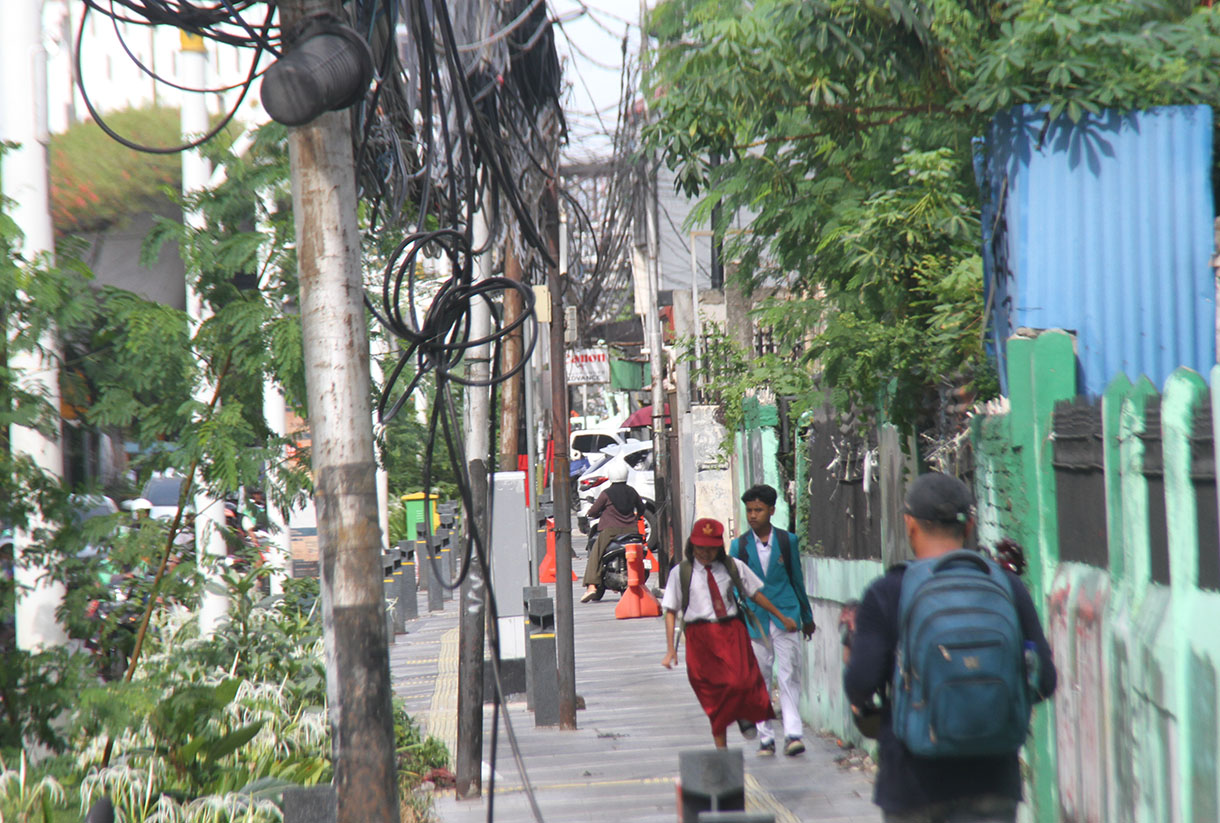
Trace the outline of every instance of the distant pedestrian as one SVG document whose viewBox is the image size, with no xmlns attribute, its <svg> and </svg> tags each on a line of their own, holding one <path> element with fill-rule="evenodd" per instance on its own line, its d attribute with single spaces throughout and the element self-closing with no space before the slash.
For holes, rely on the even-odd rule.
<svg viewBox="0 0 1220 823">
<path fill-rule="evenodd" d="M 589 554 L 583 581 L 587 589 L 580 599 L 583 604 L 600 598 L 600 593 L 604 593 L 602 586 L 602 555 L 611 540 L 615 537 L 640 532 L 639 518 L 644 516 L 646 510 L 644 502 L 636 490 L 627 484 L 628 472 L 626 465 L 621 461 L 614 461 L 607 470 L 608 487 L 598 496 L 586 515 L 591 519 L 598 519 L 596 540 Z"/>
<path fill-rule="evenodd" d="M 721 749 L 727 746 L 727 727 L 735 721 L 752 738 L 755 723 L 775 717 L 768 690 L 753 653 L 743 618 L 753 615 L 737 603 L 739 598 L 749 599 L 770 613 L 790 632 L 797 629 L 795 621 L 781 612 L 762 594 L 763 582 L 747 565 L 726 555 L 723 525 L 712 518 L 696 519 L 686 545 L 685 560 L 670 574 L 662 601 L 665 612 L 667 651 L 661 665 L 671 669 L 677 661 L 675 638 L 678 615 L 683 618 L 688 678 L 701 705 L 710 720 L 714 744 Z"/>
<path fill-rule="evenodd" d="M 1023 791 L 1017 754 L 1028 732 L 1030 706 L 1054 693 L 1057 672 L 1028 590 L 1017 576 L 965 548 L 973 525 L 972 496 L 965 484 L 944 474 L 929 473 L 914 479 L 905 497 L 905 527 L 916 561 L 892 569 L 869 586 L 855 614 L 854 629 L 845 641 L 845 690 L 856 715 L 878 715 L 879 769 L 873 796 L 888 823 L 1014 823 Z"/>
<path fill-rule="evenodd" d="M 813 636 L 815 625 L 801 567 L 797 535 L 772 526 L 771 520 L 779 494 L 770 485 L 760 484 L 750 488 L 741 496 L 750 530 L 733 541 L 731 555 L 745 563 L 765 583 L 762 592 L 773 605 L 799 625 L 806 641 Z M 803 740 L 803 724 L 799 709 L 802 674 L 802 651 L 799 634 L 786 628 L 763 608 L 749 604 L 757 619 L 749 624 L 753 651 L 765 678 L 769 683 L 774 673 L 778 686 L 785 741 L 783 751 L 789 757 L 805 752 Z M 759 754 L 763 756 L 775 755 L 776 742 L 770 719 L 758 723 Z"/>
</svg>

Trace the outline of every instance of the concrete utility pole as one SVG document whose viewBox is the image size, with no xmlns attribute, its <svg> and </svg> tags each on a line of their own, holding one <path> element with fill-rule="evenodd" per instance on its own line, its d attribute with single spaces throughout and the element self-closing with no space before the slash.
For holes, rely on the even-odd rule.
<svg viewBox="0 0 1220 823">
<path fill-rule="evenodd" d="M 194 480 L 195 539 L 197 562 L 203 567 L 207 580 L 201 599 L 199 614 L 200 632 L 207 637 L 228 616 L 229 599 L 218 572 L 211 568 L 228 555 L 223 530 L 225 523 L 224 504 L 205 485 L 201 470 L 197 470 Z M 179 57 L 181 85 L 196 89 L 207 87 L 207 56 L 203 38 L 182 32 L 180 37 L 181 49 Z M 207 132 L 209 124 L 205 96 L 200 93 L 183 91 L 180 102 L 180 126 L 185 139 L 194 139 Z M 182 153 L 182 193 L 189 196 L 208 186 L 212 171 L 210 163 L 197 148 Z M 199 271 L 188 271 L 186 281 L 186 306 L 192 339 L 211 313 L 195 286 Z M 193 400 L 205 407 L 210 405 L 216 386 L 206 377 L 193 387 Z M 184 222 L 190 227 L 201 228 L 205 222 L 198 212 L 184 213 Z M 196 359 L 202 371 L 207 365 L 196 351 Z"/>
<path fill-rule="evenodd" d="M 485 624 L 487 619 L 485 579 L 475 556 L 461 590 L 461 614 L 459 626 L 459 674 L 457 751 L 455 755 L 456 795 L 463 798 L 481 795 L 481 776 L 483 729 Z M 465 515 L 467 535 L 479 534 L 490 562 L 491 542 L 490 536 L 488 460 L 490 453 L 490 422 L 489 389 L 471 385 L 466 391 L 466 454 L 473 506 Z M 476 280 L 484 280 L 492 275 L 493 266 L 490 238 L 491 220 L 487 210 L 494 207 L 489 193 L 484 191 L 483 209 L 475 213 L 471 236 L 474 247 L 488 249 L 476 261 Z M 490 307 L 486 300 L 479 298 L 471 304 L 470 340 L 489 337 L 491 326 Z M 469 379 L 486 381 L 490 373 L 490 346 L 485 344 L 468 350 Z"/>
<path fill-rule="evenodd" d="M 657 179 L 654 159 L 650 152 L 645 154 L 646 172 L 647 256 L 647 287 L 648 297 L 644 322 L 649 352 L 651 376 L 652 435 L 654 447 L 655 500 L 657 516 L 658 543 L 664 550 L 660 580 L 664 579 L 673 560 L 672 548 L 678 544 L 669 527 L 671 522 L 668 500 L 669 462 L 665 407 L 663 331 L 659 313 L 660 274 L 659 269 L 659 219 Z M 641 35 L 641 60 L 644 74 L 648 69 L 649 51 L 645 2 L 641 0 L 640 9 Z"/>
<path fill-rule="evenodd" d="M 23 0 L 5 5 L 4 31 L 0 36 L 0 86 L 0 139 L 20 144 L 4 154 L 0 176 L 4 195 L 10 199 L 13 219 L 24 234 L 23 256 L 31 262 L 43 253 L 53 253 L 54 245 L 49 196 L 46 54 L 42 44 L 42 1 Z M 21 592 L 16 603 L 17 643 L 20 648 L 33 651 L 67 643 L 67 634 L 54 615 L 65 595 L 64 585 L 43 580 L 44 569 L 21 562 L 24 550 L 31 544 L 30 531 L 17 530 L 15 580 Z M 58 344 L 53 331 L 40 340 L 40 351 L 10 353 L 9 365 L 16 379 L 51 405 L 58 423 L 60 403 Z M 37 430 L 13 425 L 8 432 L 13 457 L 28 457 L 46 474 L 62 478 L 63 462 L 59 433 L 48 436 Z M 30 529 L 44 525 L 36 515 Z"/>
<path fill-rule="evenodd" d="M 567 236 L 561 236 L 557 180 L 551 179 L 545 193 L 547 233 L 551 258 L 559 262 L 558 267 L 549 267 L 548 278 L 552 321 L 550 326 L 553 454 L 552 494 L 554 513 L 556 576 L 556 649 L 559 691 L 559 723 L 562 730 L 576 730 L 576 703 L 573 598 L 571 579 L 571 507 L 569 477 L 569 409 L 564 335 L 563 282 L 567 275 Z"/>
<path fill-rule="evenodd" d="M 399 820 L 388 653 L 382 589 L 379 524 L 371 410 L 368 329 L 364 309 L 350 112 L 330 111 L 305 126 L 290 129 L 289 143 L 300 284 L 300 303 L 318 526 L 328 693 L 339 823 Z M 285 32 L 293 32 L 310 15 L 343 13 L 339 0 L 282 0 L 279 7 Z"/>
</svg>

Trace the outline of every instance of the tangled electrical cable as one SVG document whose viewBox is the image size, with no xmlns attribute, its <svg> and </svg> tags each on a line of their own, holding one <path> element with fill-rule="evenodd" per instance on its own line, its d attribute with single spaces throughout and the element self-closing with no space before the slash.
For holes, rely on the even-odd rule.
<svg viewBox="0 0 1220 823">
<path fill-rule="evenodd" d="M 495 504 L 494 493 L 472 485 L 453 387 L 487 392 L 489 442 L 495 441 L 499 386 L 523 373 L 538 340 L 534 292 L 529 284 L 504 276 L 475 276 L 475 258 L 490 260 L 499 237 L 514 236 L 524 271 L 557 266 L 556 251 L 545 238 L 538 213 L 543 186 L 577 204 L 558 184 L 556 149 L 565 127 L 559 101 L 559 65 L 546 0 L 505 0 L 474 13 L 472 0 L 351 0 L 344 12 L 353 29 L 370 44 L 374 69 L 372 88 L 351 111 L 356 176 L 370 237 L 389 229 L 404 232 L 383 269 L 379 299 L 364 295 L 368 311 L 400 345 L 377 402 L 377 415 L 384 424 L 394 419 L 414 393 L 431 391 L 423 485 L 431 495 L 437 448 L 444 447 L 468 521 L 459 569 L 452 580 L 432 557 L 433 581 L 457 590 L 473 573 L 485 583 L 495 700 L 493 704 L 492 785 L 488 795 L 488 820 L 494 818 L 496 738 L 500 716 L 536 820 L 543 821 L 508 714 L 504 713 L 495 592 L 490 584 L 489 525 Z M 86 0 L 74 50 L 78 84 L 92 118 L 110 137 L 134 150 L 165 154 L 196 148 L 226 128 L 261 73 L 260 61 L 291 47 L 300 30 L 282 30 L 274 0 Z M 183 91 L 241 91 L 223 119 L 206 133 L 174 147 L 147 146 L 119 134 L 106 123 L 85 88 L 81 53 L 87 19 L 90 13 L 107 16 L 130 59 L 156 81 Z M 242 82 L 216 89 L 194 89 L 169 81 L 144 64 L 127 44 L 121 25 L 170 26 L 213 42 L 253 51 L 250 67 Z M 449 270 L 437 287 L 434 277 L 424 289 L 420 277 L 426 258 L 443 258 Z M 503 364 L 502 350 L 519 340 L 521 349 L 511 364 Z M 592 220 L 578 208 L 578 218 L 592 229 Z M 450 4 L 463 4 L 461 16 L 452 14 Z M 488 463 L 488 475 L 496 470 L 494 453 Z M 554 128 L 544 134 L 539 118 Z M 512 223 L 500 215 L 502 203 Z"/>
<path fill-rule="evenodd" d="M 497 597 L 490 583 L 489 529 L 496 503 L 493 489 L 473 488 L 453 395 L 454 385 L 489 390 L 488 442 L 493 442 L 497 425 L 497 387 L 524 371 L 538 339 L 533 289 L 509 277 L 474 277 L 474 258 L 491 254 L 492 243 L 504 230 L 496 204 L 506 202 L 515 219 L 525 249 L 553 266 L 553 255 L 528 208 L 518 151 L 512 153 L 501 136 L 522 115 L 532 123 L 531 108 L 543 101 L 558 105 L 557 92 L 532 96 L 513 83 L 513 47 L 526 53 L 544 43 L 558 70 L 543 2 L 522 0 L 501 9 L 507 20 L 500 31 L 459 45 L 447 0 L 409 0 L 403 14 L 413 47 L 403 74 L 417 80 L 417 209 L 403 221 L 411 231 L 394 249 L 384 270 L 379 308 L 366 295 L 366 305 L 383 326 L 404 344 L 377 401 L 380 421 L 390 422 L 430 376 L 433 380 L 423 481 L 425 494 L 431 494 L 436 449 L 442 439 L 468 522 L 458 571 L 451 581 L 435 557 L 429 557 L 433 579 L 452 591 L 471 578 L 474 599 L 484 592 L 494 688 L 488 820 L 494 820 L 496 739 L 503 716 L 505 731 L 535 819 L 543 820 L 509 715 L 501 712 L 505 699 L 501 669 Z M 417 279 L 423 256 L 445 258 L 450 272 L 424 309 Z M 515 334 L 524 338 L 520 357 L 502 371 L 501 349 Z M 474 376 L 464 369 L 487 350 L 488 377 Z M 556 174 L 539 164 L 518 132 L 524 153 L 552 183 Z M 475 309 L 487 313 L 491 328 L 483 333 L 474 322 Z M 521 306 L 516 316 L 506 316 L 511 295 Z M 498 53 L 501 61 L 483 59 L 488 49 Z M 496 470 L 493 456 L 486 475 Z M 485 228 L 476 239 L 476 222 Z"/>
</svg>

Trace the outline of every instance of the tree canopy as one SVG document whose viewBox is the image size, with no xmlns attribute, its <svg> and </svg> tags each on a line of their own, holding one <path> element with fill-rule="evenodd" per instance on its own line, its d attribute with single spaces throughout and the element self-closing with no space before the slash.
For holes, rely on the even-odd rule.
<svg viewBox="0 0 1220 823">
<path fill-rule="evenodd" d="M 977 138 L 995 113 L 1020 104 L 1074 121 L 1106 109 L 1130 110 L 1174 103 L 1213 102 L 1220 90 L 1220 12 L 1170 0 L 1095 0 L 920 3 L 896 0 L 665 0 L 653 12 L 649 26 L 659 45 L 644 87 L 655 111 L 645 137 L 674 171 L 679 189 L 702 198 L 691 219 L 707 220 L 719 203 L 725 224 L 733 213 L 752 215 L 749 231 L 732 237 L 727 256 L 741 261 L 735 276 L 748 287 L 771 281 L 789 286 L 793 299 L 762 308 L 760 320 L 804 355 L 792 368 L 819 372 L 822 386 L 839 407 L 874 411 L 909 430 L 925 424 L 941 389 L 970 384 L 979 398 L 995 390 L 983 347 L 980 194 L 972 173 Z"/>
</svg>

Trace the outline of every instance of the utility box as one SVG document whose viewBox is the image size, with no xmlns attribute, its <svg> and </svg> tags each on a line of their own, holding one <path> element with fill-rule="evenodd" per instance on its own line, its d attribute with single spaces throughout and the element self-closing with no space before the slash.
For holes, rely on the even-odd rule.
<svg viewBox="0 0 1220 823">
<path fill-rule="evenodd" d="M 440 520 L 437 512 L 438 500 L 437 495 L 428 495 L 426 500 L 424 492 L 416 492 L 402 495 L 401 500 L 403 504 L 406 530 L 405 534 L 408 539 L 417 535 L 417 527 L 423 526 L 426 533 L 434 532 L 440 525 Z M 431 527 L 427 527 L 427 517 L 431 517 Z"/>
<path fill-rule="evenodd" d="M 524 471 L 496 472 L 492 478 L 493 499 L 490 535 L 491 555 L 491 584 L 496 592 L 503 593 L 520 592 L 530 584 L 529 529 L 534 528 L 525 496 L 526 475 Z M 524 664 L 524 613 L 512 607 L 512 600 L 505 598 L 505 608 L 500 614 L 498 625 L 502 658 L 519 658 Z"/>
</svg>

